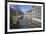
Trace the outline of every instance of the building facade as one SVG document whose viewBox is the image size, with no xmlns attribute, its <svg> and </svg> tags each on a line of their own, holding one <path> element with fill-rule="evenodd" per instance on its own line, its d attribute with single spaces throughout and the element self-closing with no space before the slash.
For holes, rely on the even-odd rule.
<svg viewBox="0 0 46 34">
<path fill-rule="evenodd" d="M 27 13 L 26 11 L 27 20 L 28 19 L 32 20 L 32 11 L 30 9 Z"/>
<path fill-rule="evenodd" d="M 41 6 L 35 6 L 37 7 L 33 7 L 32 10 L 32 18 L 42 19 L 41 18 Z"/>
</svg>

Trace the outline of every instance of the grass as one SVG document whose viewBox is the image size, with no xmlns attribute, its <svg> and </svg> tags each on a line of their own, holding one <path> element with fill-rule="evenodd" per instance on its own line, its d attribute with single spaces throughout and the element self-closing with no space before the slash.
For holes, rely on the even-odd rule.
<svg viewBox="0 0 46 34">
<path fill-rule="evenodd" d="M 13 24 L 16 24 L 19 18 L 18 16 L 13 16 L 12 19 L 13 20 Z"/>
<path fill-rule="evenodd" d="M 13 17 L 9 17 L 11 18 L 11 23 L 10 21 L 11 27 L 10 25 L 11 29 L 15 29 L 16 26 L 19 18 L 18 16 L 11 16 Z"/>
</svg>

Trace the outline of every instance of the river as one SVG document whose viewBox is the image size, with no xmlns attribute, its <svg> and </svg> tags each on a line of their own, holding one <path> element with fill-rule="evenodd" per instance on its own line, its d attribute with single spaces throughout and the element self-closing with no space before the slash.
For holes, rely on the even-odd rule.
<svg viewBox="0 0 46 34">
<path fill-rule="evenodd" d="M 28 25 L 26 16 L 23 15 L 19 20 L 18 25 L 17 23 L 17 28 L 28 28 L 29 26 Z"/>
</svg>

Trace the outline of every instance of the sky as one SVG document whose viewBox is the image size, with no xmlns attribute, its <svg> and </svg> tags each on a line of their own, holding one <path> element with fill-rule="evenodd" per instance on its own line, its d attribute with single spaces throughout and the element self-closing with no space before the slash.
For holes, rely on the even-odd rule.
<svg viewBox="0 0 46 34">
<path fill-rule="evenodd" d="M 32 9 L 32 6 L 26 5 L 21 5 L 20 8 L 20 10 L 24 11 L 22 12 L 27 12 L 27 11 Z"/>
<path fill-rule="evenodd" d="M 27 5 L 19 5 L 20 10 L 24 12 L 26 12 L 32 9 L 32 6 L 30 5 L 31 6 Z M 16 6 L 17 5 L 10 5 L 13 10 L 17 9 Z"/>
</svg>

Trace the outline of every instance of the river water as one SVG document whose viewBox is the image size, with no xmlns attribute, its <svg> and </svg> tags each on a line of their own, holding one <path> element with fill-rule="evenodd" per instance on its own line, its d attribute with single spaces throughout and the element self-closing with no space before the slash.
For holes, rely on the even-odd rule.
<svg viewBox="0 0 46 34">
<path fill-rule="evenodd" d="M 17 28 L 28 28 L 28 25 L 26 16 L 22 16 L 19 20 L 18 25 L 17 23 Z"/>
</svg>

